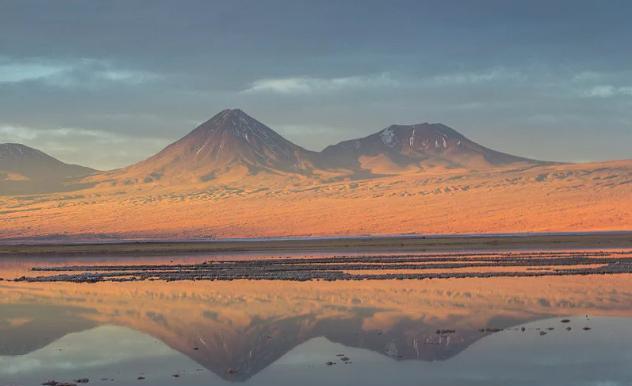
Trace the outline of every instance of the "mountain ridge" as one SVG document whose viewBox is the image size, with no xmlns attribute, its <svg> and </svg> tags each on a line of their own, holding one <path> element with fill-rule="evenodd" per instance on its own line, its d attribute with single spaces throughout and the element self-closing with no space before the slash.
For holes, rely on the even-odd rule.
<svg viewBox="0 0 632 386">
<path fill-rule="evenodd" d="M 14 165 L 2 176 L 5 188 L 0 188 L 0 194 L 22 194 L 61 191 L 89 186 L 112 187 L 135 185 L 151 187 L 155 186 L 208 185 L 272 186 L 281 187 L 305 183 L 323 183 L 347 180 L 357 180 L 409 173 L 468 171 L 475 172 L 506 167 L 548 165 L 556 163 L 529 159 L 497 151 L 478 144 L 457 131 L 441 123 L 395 124 L 367 136 L 347 140 L 328 146 L 319 152 L 308 150 L 292 142 L 237 107 L 221 111 L 157 153 L 139 162 L 119 169 L 102 172 L 76 165 L 65 164 L 35 149 L 20 152 L 31 155 L 31 160 L 21 160 L 20 164 L 36 163 L 41 171 L 24 178 L 18 166 Z M 7 163 L 0 158 L 0 173 Z M 29 183 L 12 179 L 32 179 Z M 55 167 L 66 172 L 51 172 Z"/>
<path fill-rule="evenodd" d="M 80 178 L 97 172 L 97 170 L 78 165 L 65 163 L 37 149 L 18 143 L 1 143 L 0 148 L 0 194 L 16 194 L 42 192 L 48 192 L 66 189 L 65 183 L 74 178 Z"/>
<path fill-rule="evenodd" d="M 545 164 L 545 162 L 512 155 L 494 150 L 478 144 L 455 130 L 441 123 L 431 123 L 427 123 L 405 125 L 397 124 L 391 125 L 377 132 L 361 138 L 343 141 L 326 147 L 321 153 L 333 165 L 337 163 L 353 167 L 362 167 L 361 157 L 385 157 L 387 161 L 401 168 L 408 166 L 415 166 L 422 170 L 429 167 L 441 166 L 450 168 L 461 167 L 472 169 L 500 166 L 510 164 Z"/>
<path fill-rule="evenodd" d="M 343 141 L 327 147 L 319 152 L 311 151 L 293 143 L 240 109 L 225 109 L 157 153 L 142 161 L 118 170 L 107 172 L 90 180 L 118 185 L 148 184 L 167 185 L 210 183 L 228 184 L 237 182 L 245 184 L 249 179 L 258 184 L 283 178 L 296 181 L 308 179 L 321 182 L 376 177 L 401 173 L 413 170 L 422 171 L 435 168 L 476 170 L 507 166 L 511 164 L 532 165 L 546 163 L 496 151 L 473 142 L 455 130 L 443 124 L 392 125 L 378 132 L 365 137 Z"/>
</svg>

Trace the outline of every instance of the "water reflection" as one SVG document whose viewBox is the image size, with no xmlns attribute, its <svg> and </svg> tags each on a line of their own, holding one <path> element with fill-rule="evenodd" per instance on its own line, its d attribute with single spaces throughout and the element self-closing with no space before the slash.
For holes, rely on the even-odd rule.
<svg viewBox="0 0 632 386">
<path fill-rule="evenodd" d="M 632 317 L 632 276 L 619 275 L 609 277 L 513 278 L 420 281 L 299 283 L 293 282 L 156 282 L 80 284 L 19 284 L 0 281 L 0 376 L 1 384 L 38 384 L 51 377 L 66 380 L 86 376 L 97 382 L 135 380 L 139 375 L 152 380 L 151 384 L 173 384 L 175 374 L 181 384 L 243 382 L 254 384 L 309 384 L 311 376 L 314 384 L 385 384 L 391 376 L 401 384 L 520 384 L 516 378 L 544 382 L 557 365 L 574 372 L 554 379 L 575 385 L 590 381 L 628 381 L 629 373 L 621 361 L 632 359 L 632 324 L 622 317 Z M 336 354 L 343 354 L 353 363 L 347 364 Z M 572 316 L 570 323 L 561 323 L 562 317 Z M 488 376 L 495 375 L 504 381 L 493 382 Z M 593 374 L 582 378 L 590 368 Z"/>
</svg>

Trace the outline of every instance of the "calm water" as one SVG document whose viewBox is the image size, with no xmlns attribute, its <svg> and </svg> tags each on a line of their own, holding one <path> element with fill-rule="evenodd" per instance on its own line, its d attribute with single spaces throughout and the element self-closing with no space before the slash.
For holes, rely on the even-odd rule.
<svg viewBox="0 0 632 386">
<path fill-rule="evenodd" d="M 360 282 L 149 282 L 81 284 L 0 282 L 0 385 L 38 385 L 48 380 L 67 381 L 88 377 L 91 384 L 124 385 L 220 385 L 238 383 L 250 385 L 609 385 L 632 385 L 632 275 L 589 277 L 464 279 L 422 281 Z M 0 261 L 0 277 L 11 278 L 25 273 L 31 266 L 69 263 L 63 259 L 28 259 Z M 203 261 L 206 257 L 173 259 L 157 258 L 134 260 L 138 262 Z M 101 259 L 100 263 L 129 263 L 130 259 Z M 87 260 L 72 259 L 79 265 Z"/>
</svg>

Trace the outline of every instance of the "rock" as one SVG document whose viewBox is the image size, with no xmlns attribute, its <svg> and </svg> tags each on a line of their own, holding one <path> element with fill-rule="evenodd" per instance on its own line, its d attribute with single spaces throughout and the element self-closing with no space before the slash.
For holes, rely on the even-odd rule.
<svg viewBox="0 0 632 386">
<path fill-rule="evenodd" d="M 41 384 L 44 386 L 78 386 L 74 383 L 62 382 L 58 382 L 54 380 L 51 380 Z"/>
<path fill-rule="evenodd" d="M 79 383 L 77 384 L 89 383 L 89 379 L 87 378 L 82 378 L 74 380 L 74 382 Z"/>
<path fill-rule="evenodd" d="M 336 364 L 336 362 L 329 361 L 327 362 L 326 363 L 327 366 L 332 366 Z"/>
<path fill-rule="evenodd" d="M 562 318 L 561 323 L 568 323 L 571 321 L 568 319 L 563 319 Z"/>
<path fill-rule="evenodd" d="M 459 278 L 518 277 L 551 276 L 553 271 L 479 272 L 453 272 L 453 268 L 464 268 L 480 262 L 470 257 L 455 257 L 445 258 L 437 264 L 436 258 L 420 257 L 406 257 L 394 265 L 392 256 L 359 256 L 351 258 L 341 258 L 333 257 L 325 260 L 321 258 L 299 259 L 268 259 L 241 261 L 206 262 L 195 264 L 179 264 L 177 273 L 172 270 L 173 265 L 157 264 L 108 267 L 100 266 L 32 267 L 33 271 L 59 273 L 51 276 L 20 277 L 10 280 L 32 282 L 64 282 L 91 283 L 103 281 L 117 282 L 147 280 L 151 281 L 160 280 L 170 281 L 183 280 L 237 280 L 241 279 L 264 280 L 292 280 L 297 281 L 320 280 L 328 281 L 341 280 L 398 280 L 409 279 L 413 280 Z M 561 264 L 571 266 L 573 262 L 585 266 L 590 263 L 601 264 L 598 268 L 578 268 L 557 270 L 554 275 L 584 275 L 632 273 L 632 265 L 627 258 L 594 256 L 590 254 L 572 257 L 549 255 L 544 253 L 536 257 L 524 260 L 518 253 L 503 259 L 502 266 L 548 267 Z M 363 271 L 372 271 L 376 269 L 376 263 L 383 265 L 388 263 L 389 269 L 417 269 L 430 267 L 446 271 L 433 273 L 423 272 L 392 274 L 363 273 L 349 274 L 346 270 Z M 497 332 L 486 328 L 484 332 Z M 284 269 L 280 270 L 278 265 L 283 265 Z M 60 272 L 72 271 L 72 274 Z"/>
<path fill-rule="evenodd" d="M 542 336 L 546 335 L 548 333 L 544 331 L 540 331 L 539 335 Z"/>
<path fill-rule="evenodd" d="M 141 376 L 137 377 L 137 380 L 145 380 L 145 377 L 144 376 Z"/>
</svg>

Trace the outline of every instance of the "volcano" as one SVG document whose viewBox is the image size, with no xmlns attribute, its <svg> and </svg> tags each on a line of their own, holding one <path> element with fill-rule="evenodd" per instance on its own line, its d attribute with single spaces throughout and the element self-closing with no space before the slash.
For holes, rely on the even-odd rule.
<svg viewBox="0 0 632 386">
<path fill-rule="evenodd" d="M 477 169 L 502 166 L 512 164 L 543 164 L 543 162 L 520 157 L 500 152 L 487 148 L 472 141 L 448 126 L 438 123 L 423 123 L 411 125 L 392 125 L 378 132 L 363 138 L 344 141 L 327 147 L 321 153 L 322 166 L 328 168 L 343 168 L 355 170 L 364 169 L 372 171 L 384 171 L 389 170 L 393 172 L 401 171 L 407 168 L 423 169 L 433 167 L 461 168 L 466 169 Z"/>
<path fill-rule="evenodd" d="M 259 183 L 267 183 L 276 177 L 290 177 L 324 181 L 348 177 L 357 178 L 399 173 L 411 170 L 422 171 L 431 168 L 458 168 L 473 170 L 515 164 L 538 164 L 542 162 L 519 157 L 496 151 L 477 144 L 456 131 L 442 124 L 393 125 L 367 137 L 345 141 L 328 147 L 319 153 L 307 150 L 287 140 L 270 128 L 239 109 L 226 109 L 200 125 L 188 134 L 148 159 L 115 172 L 107 173 L 107 176 L 126 185 L 140 183 L 165 185 L 213 182 L 220 184 L 239 182 L 246 185 L 253 181 L 252 177 L 259 177 Z"/>
<path fill-rule="evenodd" d="M 200 125 L 184 137 L 168 146 L 152 157 L 114 173 L 115 177 L 124 177 L 127 183 L 143 182 L 148 183 L 163 181 L 169 183 L 178 181 L 203 182 L 214 180 L 239 179 L 249 176 L 264 175 L 281 175 L 290 174 L 304 176 L 310 175 L 313 171 L 317 153 L 309 151 L 287 140 L 265 125 L 251 117 L 239 109 L 226 109 Z"/>
</svg>

